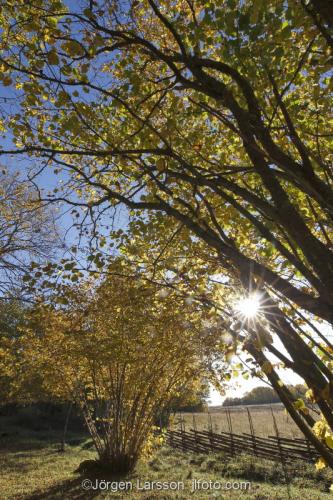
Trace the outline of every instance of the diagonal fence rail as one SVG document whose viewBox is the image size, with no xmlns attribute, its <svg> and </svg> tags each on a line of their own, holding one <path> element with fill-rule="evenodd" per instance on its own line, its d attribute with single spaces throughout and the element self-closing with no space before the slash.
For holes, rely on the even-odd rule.
<svg viewBox="0 0 333 500">
<path fill-rule="evenodd" d="M 271 460 L 282 462 L 301 461 L 313 462 L 319 458 L 319 454 L 307 439 L 292 439 L 275 436 L 269 436 L 265 438 L 254 435 L 245 433 L 239 434 L 228 432 L 215 433 L 211 431 L 192 429 L 186 432 L 183 428 L 180 430 L 167 430 L 166 435 L 166 441 L 169 446 L 186 451 L 201 453 L 222 452 L 230 456 L 235 456 L 239 454 L 244 453 Z"/>
<path fill-rule="evenodd" d="M 207 430 L 202 429 L 198 430 L 197 426 L 195 413 L 192 414 L 193 420 L 193 426 L 188 430 L 185 429 L 185 420 L 180 413 L 179 428 L 168 428 L 165 433 L 166 442 L 169 446 L 186 451 L 201 453 L 216 453 L 223 452 L 226 456 L 231 457 L 243 454 L 251 455 L 281 463 L 283 465 L 298 461 L 314 462 L 321 456 L 311 443 L 305 436 L 302 438 L 297 438 L 281 437 L 272 406 L 270 408 L 274 425 L 275 435 L 269 435 L 265 437 L 256 435 L 250 410 L 247 406 L 246 408 L 250 432 L 235 433 L 233 429 L 233 421 L 229 407 L 224 410 L 227 418 L 228 432 L 223 431 L 213 432 L 213 428 L 211 414 L 207 412 L 208 422 Z M 161 424 L 159 429 L 163 430 Z"/>
</svg>

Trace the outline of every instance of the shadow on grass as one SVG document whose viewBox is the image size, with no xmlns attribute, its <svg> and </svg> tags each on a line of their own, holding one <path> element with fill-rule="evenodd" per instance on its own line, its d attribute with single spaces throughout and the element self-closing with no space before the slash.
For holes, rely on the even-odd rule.
<svg viewBox="0 0 333 500">
<path fill-rule="evenodd" d="M 87 491 L 82 488 L 82 477 L 78 477 L 80 478 L 70 479 L 54 485 L 45 490 L 37 491 L 28 496 L 25 497 L 24 500 L 42 500 L 46 499 L 50 500 L 79 499 L 92 499 L 100 494 L 100 490 L 91 490 Z"/>
<path fill-rule="evenodd" d="M 84 489 L 83 484 L 91 483 L 95 487 L 96 482 L 101 480 L 106 481 L 116 481 L 116 482 L 134 479 L 137 475 L 133 473 L 129 475 L 118 474 L 114 474 L 102 467 L 94 460 L 87 460 L 81 463 L 88 465 L 88 469 L 79 472 L 80 467 L 74 472 L 80 475 L 77 478 L 65 480 L 40 491 L 36 491 L 28 496 L 24 497 L 24 500 L 42 500 L 47 498 L 48 500 L 79 499 L 93 499 L 101 493 L 101 489 Z"/>
<path fill-rule="evenodd" d="M 58 433 L 48 432 L 30 432 L 25 430 L 22 432 L 7 432 L 0 435 L 0 452 L 21 452 L 44 449 L 50 446 L 55 447 L 58 445 L 60 449 L 61 435 Z M 66 446 L 78 446 L 86 442 L 89 436 L 87 435 L 78 435 L 72 434 L 66 441 Z"/>
</svg>

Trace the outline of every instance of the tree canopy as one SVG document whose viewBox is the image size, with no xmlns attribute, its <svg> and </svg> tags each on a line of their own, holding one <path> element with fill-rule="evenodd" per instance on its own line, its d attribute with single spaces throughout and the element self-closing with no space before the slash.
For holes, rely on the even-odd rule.
<svg viewBox="0 0 333 500">
<path fill-rule="evenodd" d="M 3 132 L 7 142 L 0 154 L 23 155 L 31 165 L 31 177 L 51 169 L 62 178 L 58 187 L 41 197 L 46 203 L 63 201 L 73 206 L 79 224 L 93 221 L 93 234 L 98 246 L 105 247 L 105 232 L 98 229 L 101 218 L 121 205 L 128 207 L 132 233 L 125 252 L 146 257 L 159 247 L 161 255 L 175 247 L 191 249 L 194 265 L 186 273 L 174 263 L 160 272 L 169 278 L 171 270 L 183 287 L 217 274 L 222 278 L 224 319 L 219 327 L 244 343 L 243 347 L 254 357 L 297 422 L 309 434 L 303 418 L 311 425 L 310 417 L 295 413 L 290 395 L 266 357 L 268 351 L 303 378 L 311 390 L 329 427 L 333 430 L 332 363 L 333 346 L 313 321 L 333 324 L 332 180 L 331 117 L 332 9 L 324 1 L 226 0 L 221 3 L 202 1 L 165 1 L 121 2 L 109 0 L 74 7 L 60 1 L 8 2 L 1 12 L 3 34 L 0 49 L 1 80 L 7 91 L 3 108 Z M 230 321 L 230 287 L 246 295 L 255 291 L 261 295 L 263 324 L 242 323 L 241 329 Z M 278 336 L 289 356 L 276 350 L 270 333 Z M 90 256 L 97 268 L 103 268 L 102 252 Z M 139 240 L 148 244 L 150 250 L 140 252 Z M 123 234 L 119 232 L 111 236 L 123 245 Z M 66 263 L 68 270 L 75 270 L 75 264 Z M 204 293 L 201 301 L 208 303 Z"/>
<path fill-rule="evenodd" d="M 49 261 L 55 253 L 60 244 L 60 240 L 55 221 L 55 212 L 43 206 L 38 197 L 38 191 L 16 174 L 9 173 L 3 168 L 0 177 L 0 299 L 11 299 L 22 290 L 22 278 L 28 271 L 32 260 L 39 262 Z"/>
<path fill-rule="evenodd" d="M 149 286 L 141 281 L 120 277 L 114 277 L 93 288 L 91 282 L 68 288 L 66 292 L 67 303 L 61 307 L 43 303 L 31 309 L 15 335 L 8 334 L 5 353 L 0 351 L 0 369 L 6 375 L 7 395 L 15 401 L 39 401 L 45 398 L 61 401 L 73 401 L 81 411 L 100 457 L 101 461 L 115 472 L 129 472 L 148 445 L 153 426 L 160 415 L 189 388 L 200 390 L 204 376 L 211 377 L 210 365 L 218 338 L 212 334 L 209 342 L 203 341 L 200 330 L 200 310 L 191 304 L 180 307 L 179 298 L 174 294 L 162 299 L 157 287 Z"/>
</svg>

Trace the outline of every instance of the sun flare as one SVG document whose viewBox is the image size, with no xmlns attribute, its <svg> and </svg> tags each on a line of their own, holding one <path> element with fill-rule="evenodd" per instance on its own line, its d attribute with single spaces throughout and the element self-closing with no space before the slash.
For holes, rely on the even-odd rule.
<svg viewBox="0 0 333 500">
<path fill-rule="evenodd" d="M 261 298 L 259 294 L 255 293 L 250 295 L 242 298 L 236 303 L 235 310 L 239 313 L 246 318 L 253 318 L 257 316 L 260 310 L 261 304 Z"/>
</svg>

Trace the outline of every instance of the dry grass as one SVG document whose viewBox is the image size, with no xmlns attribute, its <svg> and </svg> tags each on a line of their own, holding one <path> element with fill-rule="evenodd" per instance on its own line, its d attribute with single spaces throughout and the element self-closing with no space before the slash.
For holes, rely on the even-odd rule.
<svg viewBox="0 0 333 500">
<path fill-rule="evenodd" d="M 317 472 L 313 466 L 302 464 L 289 471 L 288 488 L 283 470 L 280 465 L 251 457 L 241 456 L 231 459 L 221 455 L 205 455 L 186 453 L 165 447 L 158 449 L 148 462 L 143 461 L 139 463 L 135 472 L 123 480 L 130 481 L 134 486 L 133 491 L 113 493 L 104 491 L 85 491 L 81 484 L 84 478 L 73 472 L 82 460 L 95 457 L 94 449 L 86 449 L 89 442 L 84 439 L 69 446 L 64 454 L 58 453 L 54 442 L 22 435 L 11 441 L 11 446 L 0 448 L 0 500 L 65 500 L 76 499 L 86 500 L 94 498 L 98 499 L 159 500 L 177 499 L 182 500 L 194 499 L 229 498 L 237 500 L 283 500 L 287 499 L 322 500 L 332 498 L 328 491 L 333 478 L 330 471 Z M 241 483 L 250 482 L 250 487 L 247 491 L 228 490 L 224 494 L 219 491 L 198 491 L 191 495 L 192 480 L 200 480 L 204 481 Z M 138 479 L 140 483 L 156 481 L 164 482 L 179 481 L 184 483 L 184 490 L 176 492 L 166 491 L 137 491 L 136 486 Z"/>
<path fill-rule="evenodd" d="M 104 491 L 84 491 L 81 485 L 83 478 L 73 472 L 83 460 L 96 458 L 96 454 L 87 436 L 75 434 L 69 435 L 69 444 L 65 453 L 58 453 L 61 432 L 51 431 L 36 432 L 13 426 L 4 425 L 0 417 L 0 500 L 45 500 L 95 499 L 163 500 L 173 499 L 186 500 L 190 498 L 206 499 L 215 498 L 220 499 L 231 498 L 237 500 L 284 500 L 288 498 L 307 500 L 329 500 L 332 496 L 328 491 L 333 479 L 333 472 L 328 470 L 316 471 L 313 465 L 301 464 L 293 464 L 289 471 L 286 484 L 285 470 L 277 463 L 243 455 L 232 458 L 228 458 L 222 454 L 214 454 L 204 455 L 184 452 L 166 447 L 159 448 L 148 461 L 140 461 L 134 473 L 124 480 L 132 482 L 134 486 L 133 491 L 113 493 Z M 228 481 L 235 482 L 249 481 L 251 485 L 248 491 L 229 490 L 224 493 L 210 490 L 191 493 L 191 486 L 194 479 L 224 483 Z M 185 487 L 184 491 L 173 492 L 167 491 L 136 491 L 135 485 L 139 479 L 141 483 L 145 481 L 179 481 L 184 483 Z M 202 414 L 199 418 L 204 423 L 206 418 Z"/>
<path fill-rule="evenodd" d="M 249 407 L 249 409 L 256 435 L 266 437 L 270 435 L 276 435 L 272 414 L 272 409 L 277 425 L 280 437 L 303 438 L 302 434 L 291 418 L 285 411 L 281 405 L 265 405 Z M 183 420 L 186 429 L 193 428 L 195 422 L 198 429 L 210 430 L 211 424 L 213 432 L 230 432 L 226 412 L 223 408 L 212 410 L 208 413 L 189 413 L 177 414 L 174 419 L 172 426 L 176 428 L 180 427 L 181 420 Z M 250 433 L 250 427 L 248 415 L 245 407 L 230 407 L 230 411 L 232 424 L 232 433 Z"/>
</svg>

